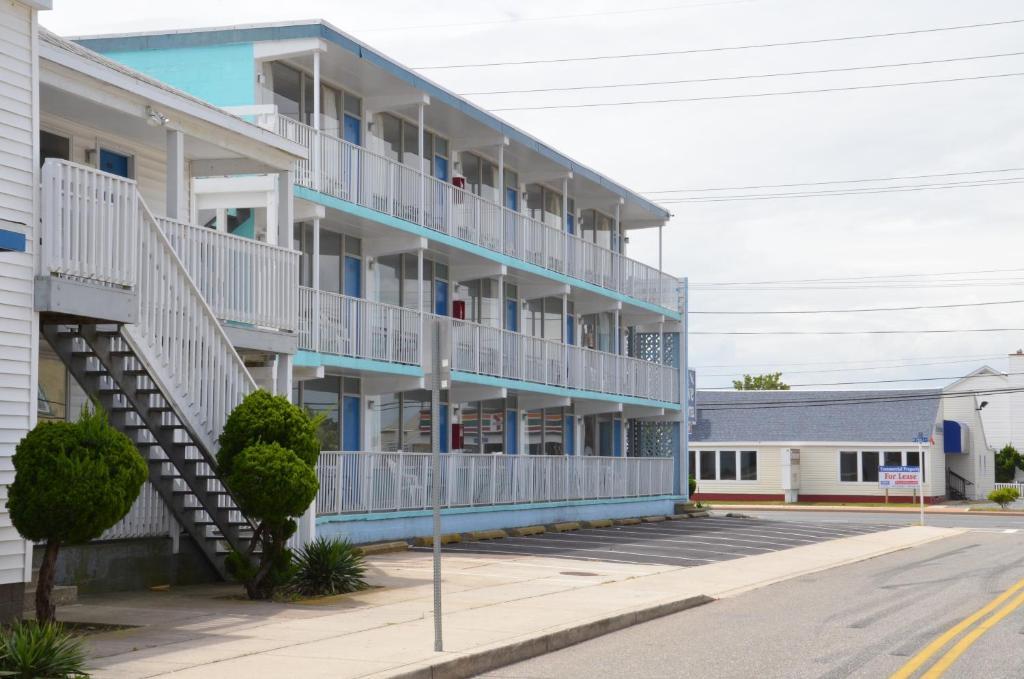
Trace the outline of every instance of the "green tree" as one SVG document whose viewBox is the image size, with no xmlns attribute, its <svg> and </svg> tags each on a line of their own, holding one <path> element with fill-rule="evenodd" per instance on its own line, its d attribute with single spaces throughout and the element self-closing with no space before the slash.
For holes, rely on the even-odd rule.
<svg viewBox="0 0 1024 679">
<path fill-rule="evenodd" d="M 766 374 L 753 376 L 748 374 L 744 375 L 743 380 L 733 380 L 733 386 L 735 390 L 790 390 L 789 386 L 782 382 L 781 377 L 783 373 L 780 372 Z"/>
<path fill-rule="evenodd" d="M 992 490 L 986 497 L 991 501 L 1000 505 L 1000 508 L 1005 510 L 1007 506 L 1019 499 L 1020 495 L 1019 491 L 1015 488 L 1009 487 L 1005 487 Z"/>
<path fill-rule="evenodd" d="M 110 425 L 104 412 L 98 407 L 84 408 L 78 422 L 41 422 L 17 444 L 13 460 L 15 478 L 9 489 L 7 504 L 12 522 L 20 534 L 28 540 L 47 542 L 39 574 L 35 602 L 37 619 L 42 622 L 53 620 L 55 610 L 51 599 L 58 553 L 61 545 L 83 543 L 96 538 L 126 515 L 138 495 L 147 476 L 146 464 L 130 439 Z"/>
<path fill-rule="evenodd" d="M 245 398 L 229 416 L 219 440 L 218 469 L 222 479 L 244 513 L 256 522 L 256 531 L 246 554 L 232 552 L 226 561 L 230 573 L 244 584 L 248 596 L 253 599 L 266 599 L 290 577 L 292 556 L 285 544 L 298 527 L 294 518 L 301 515 L 314 500 L 319 487 L 315 467 L 320 450 L 317 434 L 320 418 L 312 418 L 283 397 L 258 390 Z"/>
<path fill-rule="evenodd" d="M 1016 469 L 1024 469 L 1024 458 L 1012 445 L 1008 444 L 995 454 L 995 481 L 998 483 L 1010 483 L 1014 481 Z"/>
</svg>

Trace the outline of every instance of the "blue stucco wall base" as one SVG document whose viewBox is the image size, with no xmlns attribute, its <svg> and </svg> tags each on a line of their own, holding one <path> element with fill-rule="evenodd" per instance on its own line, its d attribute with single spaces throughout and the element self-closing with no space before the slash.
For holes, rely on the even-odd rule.
<svg viewBox="0 0 1024 679">
<path fill-rule="evenodd" d="M 672 514 L 675 496 L 606 500 L 561 502 L 469 508 L 442 509 L 442 533 L 450 533 L 501 528 L 508 528 L 568 521 L 622 518 Z M 317 535 L 331 538 L 343 538 L 357 544 L 361 544 L 390 540 L 401 540 L 432 534 L 432 517 L 429 511 L 421 511 L 322 516 L 317 518 Z"/>
</svg>

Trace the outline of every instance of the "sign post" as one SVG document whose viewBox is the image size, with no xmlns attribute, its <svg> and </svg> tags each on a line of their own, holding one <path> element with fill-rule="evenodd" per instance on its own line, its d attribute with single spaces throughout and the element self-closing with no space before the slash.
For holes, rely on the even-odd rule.
<svg viewBox="0 0 1024 679">
<path fill-rule="evenodd" d="M 443 356 L 451 356 L 446 329 L 440 320 L 434 320 L 431 327 L 432 347 L 431 401 L 431 449 L 432 453 L 431 480 L 433 571 L 433 599 L 434 651 L 439 652 L 443 651 L 441 595 L 441 523 L 440 500 L 441 478 L 440 423 L 440 398 L 442 390 L 449 388 L 450 372 L 449 360 Z"/>
<path fill-rule="evenodd" d="M 925 501 L 923 484 L 925 467 L 925 456 L 923 448 L 924 444 L 930 440 L 920 431 L 913 441 L 918 444 L 918 457 L 921 471 L 919 484 L 920 506 L 920 525 L 924 527 L 925 523 L 924 513 L 925 509 Z"/>
</svg>

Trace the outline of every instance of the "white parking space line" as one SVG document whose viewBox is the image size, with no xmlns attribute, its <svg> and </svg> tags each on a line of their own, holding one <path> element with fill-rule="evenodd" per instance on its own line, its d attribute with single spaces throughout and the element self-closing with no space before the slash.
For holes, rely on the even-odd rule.
<svg viewBox="0 0 1024 679">
<path fill-rule="evenodd" d="M 529 541 L 529 545 L 540 543 L 553 543 L 573 545 L 592 544 L 606 546 L 611 552 L 618 552 L 618 546 L 642 547 L 647 546 L 653 548 L 657 547 L 662 549 L 687 552 L 695 551 L 700 553 L 719 554 L 733 556 L 748 556 L 748 553 L 705 549 L 698 547 L 681 547 L 663 546 L 659 543 L 654 541 L 594 541 L 583 538 L 577 539 L 570 537 L 558 537 L 541 538 L 537 537 L 523 539 Z M 759 549 L 763 551 L 775 551 L 768 548 L 742 547 L 742 549 Z M 709 544 L 691 541 L 685 544 Z M 711 545 L 728 547 L 734 545 Z"/>
<path fill-rule="evenodd" d="M 568 558 L 574 558 L 575 552 L 611 554 L 618 556 L 633 556 L 651 559 L 669 559 L 681 561 L 689 561 L 707 563 L 712 563 L 724 559 L 709 559 L 703 558 L 629 551 L 611 551 L 599 548 L 577 548 L 557 546 L 548 546 L 532 543 L 528 545 L 502 542 L 495 546 L 490 541 L 470 544 L 465 543 L 447 546 L 450 551 L 466 552 L 481 548 L 489 552 L 514 547 L 522 547 L 525 551 L 520 553 L 530 553 L 537 549 L 550 550 L 556 550 L 560 553 L 551 556 L 564 556 Z"/>
</svg>

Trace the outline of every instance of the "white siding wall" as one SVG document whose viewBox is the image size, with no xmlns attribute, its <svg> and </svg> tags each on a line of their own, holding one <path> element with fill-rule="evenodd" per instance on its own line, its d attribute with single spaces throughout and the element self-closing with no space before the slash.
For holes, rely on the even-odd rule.
<svg viewBox="0 0 1024 679">
<path fill-rule="evenodd" d="M 695 451 L 720 450 L 758 450 L 758 481 L 722 481 L 698 480 L 698 493 L 719 494 L 759 494 L 777 496 L 783 493 L 781 486 L 781 449 L 786 448 L 799 448 L 801 473 L 800 496 L 823 495 L 879 496 L 884 493 L 875 482 L 841 482 L 839 470 L 840 451 L 917 451 L 915 444 L 883 445 L 866 443 L 836 444 L 809 444 L 740 446 L 726 443 L 693 443 L 690 449 Z M 941 439 L 937 437 L 936 444 L 926 454 L 926 473 L 925 494 L 930 497 L 945 494 L 945 463 Z M 890 491 L 890 497 L 915 495 L 911 490 Z"/>
<path fill-rule="evenodd" d="M 34 227 L 36 222 L 37 102 L 35 13 L 24 6 L 4 0 L 0 5 L 0 172 L 0 228 L 26 232 L 29 253 L 0 253 L 0 584 L 25 581 L 27 547 L 11 524 L 6 508 L 7 487 L 13 479 L 12 457 L 17 443 L 34 423 L 36 407 L 37 318 L 33 311 Z"/>
<path fill-rule="evenodd" d="M 956 395 L 956 391 L 974 390 L 986 379 L 980 376 L 965 381 L 952 392 L 943 396 L 941 413 L 944 419 L 957 421 L 968 427 L 967 450 L 962 454 L 952 454 L 944 455 L 947 464 L 952 471 L 975 484 L 967 489 L 969 494 L 976 499 L 984 498 L 994 487 L 994 453 L 989 446 L 1002 447 L 1003 443 L 994 443 L 976 409 L 981 400 L 989 400 L 989 396 L 978 396 L 971 394 Z M 1005 388 L 1005 384 L 998 388 Z"/>
</svg>

